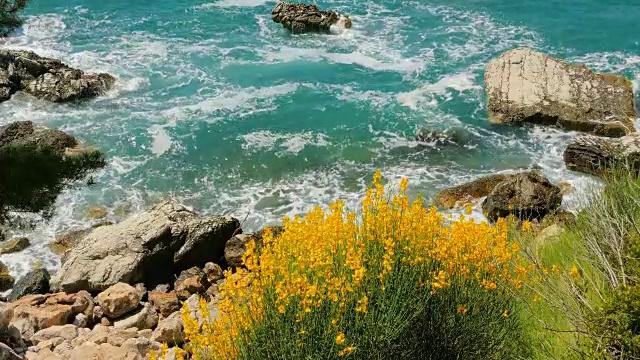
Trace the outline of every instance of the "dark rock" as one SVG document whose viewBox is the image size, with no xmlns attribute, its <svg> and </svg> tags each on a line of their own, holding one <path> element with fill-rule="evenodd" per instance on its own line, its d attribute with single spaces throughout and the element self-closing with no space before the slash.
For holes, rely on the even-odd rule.
<svg viewBox="0 0 640 360">
<path fill-rule="evenodd" d="M 331 25 L 336 24 L 340 19 L 340 14 L 335 11 L 323 11 L 318 9 L 316 5 L 306 4 L 281 2 L 276 5 L 272 12 L 272 21 L 282 24 L 283 27 L 297 34 L 311 32 L 320 32 L 329 33 Z M 348 22 L 345 18 L 345 27 L 350 28 L 352 23 L 349 18 Z"/>
<path fill-rule="evenodd" d="M 0 244 L 0 254 L 7 254 L 19 252 L 27 248 L 30 244 L 29 239 L 22 237 L 18 237 L 20 238 L 15 238 Z"/>
<path fill-rule="evenodd" d="M 0 260 L 0 291 L 5 291 L 10 290 L 13 286 L 15 282 L 15 279 L 9 274 L 9 270 L 7 266 L 2 262 Z"/>
<path fill-rule="evenodd" d="M 97 97 L 106 93 L 115 83 L 115 78 L 107 74 L 85 74 L 83 71 L 71 68 L 58 60 L 42 57 L 32 52 L 15 50 L 0 50 L 0 101 L 8 101 L 15 92 L 24 91 L 39 98 L 55 102 L 66 102 Z"/>
<path fill-rule="evenodd" d="M 17 300 L 26 295 L 39 294 L 45 294 L 49 292 L 50 288 L 49 282 L 50 280 L 50 274 L 45 268 L 39 268 L 31 271 L 16 282 L 10 295 L 9 296 L 9 301 L 12 302 Z"/>
<path fill-rule="evenodd" d="M 449 146 L 460 146 L 464 144 L 465 140 L 463 134 L 458 130 L 450 129 L 444 130 L 431 130 L 421 129 L 419 133 L 416 136 L 415 140 L 419 142 L 421 145 L 430 147 Z"/>
<path fill-rule="evenodd" d="M 498 184 L 488 196 L 482 205 L 483 210 L 490 221 L 495 221 L 499 218 L 503 218 L 512 215 L 523 220 L 540 220 L 548 214 L 553 212 L 558 209 L 562 202 L 562 197 L 560 188 L 552 184 L 538 173 L 532 172 L 517 174 L 506 180 Z"/>
<path fill-rule="evenodd" d="M 452 209 L 459 203 L 469 202 L 489 195 L 498 184 L 510 178 L 512 175 L 495 174 L 483 177 L 468 183 L 443 190 L 438 193 L 434 201 L 436 205 L 444 209 Z"/>
<path fill-rule="evenodd" d="M 604 138 L 593 136 L 583 136 L 576 139 L 573 143 L 569 145 L 564 154 L 564 161 L 569 169 L 577 171 L 600 176 L 604 175 L 614 168 L 625 169 L 636 172 L 640 171 L 640 134 L 633 134 L 616 139 Z"/>
</svg>

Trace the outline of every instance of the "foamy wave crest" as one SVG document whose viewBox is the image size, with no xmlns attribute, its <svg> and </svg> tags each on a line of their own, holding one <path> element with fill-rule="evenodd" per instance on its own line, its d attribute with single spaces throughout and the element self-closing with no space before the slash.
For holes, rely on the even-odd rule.
<svg viewBox="0 0 640 360">
<path fill-rule="evenodd" d="M 278 150 L 275 155 L 280 156 L 291 154 L 296 155 L 308 146 L 323 147 L 330 145 L 326 135 L 320 133 L 316 134 L 311 132 L 295 133 L 276 133 L 265 130 L 240 135 L 238 139 L 243 141 L 242 148 L 249 151 L 253 152 L 271 150 Z"/>
<path fill-rule="evenodd" d="M 452 95 L 451 90 L 461 93 L 469 90 L 482 91 L 482 86 L 476 83 L 477 74 L 469 72 L 448 75 L 433 84 L 427 84 L 416 90 L 409 92 L 402 93 L 397 96 L 397 100 L 404 105 L 412 109 L 418 109 L 419 104 L 425 103 L 431 106 L 435 106 L 439 103 L 434 99 L 434 95 L 442 96 L 447 101 L 452 99 Z"/>
<path fill-rule="evenodd" d="M 219 7 L 255 7 L 267 4 L 267 3 L 276 2 L 272 0 L 223 0 L 215 2 L 198 5 L 194 9 L 209 9 Z"/>
</svg>

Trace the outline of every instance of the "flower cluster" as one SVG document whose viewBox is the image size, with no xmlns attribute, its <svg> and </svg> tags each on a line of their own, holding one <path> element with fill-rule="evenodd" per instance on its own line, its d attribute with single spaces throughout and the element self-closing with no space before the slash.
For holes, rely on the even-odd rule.
<svg viewBox="0 0 640 360">
<path fill-rule="evenodd" d="M 397 193 L 391 197 L 386 193 L 379 171 L 374 178 L 374 186 L 367 191 L 360 214 L 346 211 L 343 202 L 332 203 L 326 211 L 317 207 L 303 218 L 283 219 L 284 231 L 276 237 L 267 230 L 262 244 L 250 243 L 244 256 L 245 269 L 226 273 L 226 283 L 222 287 L 216 320 L 209 321 L 205 315 L 204 325 L 193 319 L 185 309 L 184 318 L 189 351 L 194 359 L 230 359 L 242 357 L 242 346 L 250 346 L 254 338 L 254 329 L 263 322 L 269 309 L 274 309 L 275 315 L 290 316 L 297 324 L 304 324 L 305 319 L 321 309 L 331 322 L 326 331 L 335 339 L 332 350 L 339 356 L 348 356 L 358 351 L 358 339 L 350 337 L 342 326 L 347 313 L 356 318 L 365 316 L 374 309 L 372 299 L 378 298 L 377 293 L 386 291 L 395 275 L 403 269 L 410 269 L 420 274 L 413 285 L 431 296 L 437 296 L 438 292 L 462 284 L 473 284 L 484 291 L 492 291 L 505 286 L 520 287 L 527 275 L 528 268 L 520 258 L 518 245 L 507 241 L 507 224 L 501 220 L 494 226 L 484 223 L 477 223 L 463 215 L 452 222 L 433 208 L 426 209 L 421 199 L 410 202 L 407 192 L 407 181 L 403 179 Z M 450 311 L 455 317 L 472 311 L 474 304 L 459 304 Z M 303 329 L 297 332 L 297 348 L 305 347 L 307 332 Z M 206 304 L 200 309 L 205 312 Z"/>
</svg>

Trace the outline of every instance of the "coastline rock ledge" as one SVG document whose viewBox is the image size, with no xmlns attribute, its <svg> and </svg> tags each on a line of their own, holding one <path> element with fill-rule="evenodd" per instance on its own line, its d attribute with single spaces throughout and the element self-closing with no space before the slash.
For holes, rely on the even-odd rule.
<svg viewBox="0 0 640 360">
<path fill-rule="evenodd" d="M 530 122 L 546 125 L 555 125 L 566 129 L 585 132 L 600 136 L 619 137 L 635 132 L 633 121 L 637 118 L 631 81 L 619 75 L 595 73 L 584 66 L 572 65 L 527 48 L 518 48 L 504 53 L 489 63 L 485 75 L 485 83 L 488 100 L 489 120 L 494 123 Z"/>
<path fill-rule="evenodd" d="M 115 82 L 115 78 L 108 74 L 87 74 L 82 71 L 70 67 L 58 60 L 40 56 L 30 51 L 10 50 L 0 50 L 0 102 L 8 100 L 18 91 L 24 91 L 38 98 L 54 102 L 67 102 L 84 99 L 92 98 L 102 95 L 112 87 Z"/>
</svg>

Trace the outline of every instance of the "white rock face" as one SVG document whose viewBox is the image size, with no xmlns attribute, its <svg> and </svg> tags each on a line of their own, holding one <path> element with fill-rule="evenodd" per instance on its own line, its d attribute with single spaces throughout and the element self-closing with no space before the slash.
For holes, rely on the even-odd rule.
<svg viewBox="0 0 640 360">
<path fill-rule="evenodd" d="M 582 131 L 602 136 L 619 137 L 635 131 L 633 123 L 637 117 L 631 81 L 621 76 L 596 73 L 583 66 L 572 65 L 527 48 L 520 48 L 506 52 L 488 64 L 485 75 L 485 83 L 488 101 L 489 120 L 495 123 L 507 123 L 524 121 L 558 126 L 572 130 Z"/>
</svg>

